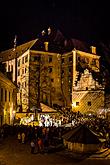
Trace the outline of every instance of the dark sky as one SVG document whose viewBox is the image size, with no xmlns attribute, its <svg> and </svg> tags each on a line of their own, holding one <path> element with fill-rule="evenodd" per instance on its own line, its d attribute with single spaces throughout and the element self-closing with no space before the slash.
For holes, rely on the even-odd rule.
<svg viewBox="0 0 110 165">
<path fill-rule="evenodd" d="M 8 3 L 7 0 L 4 0 L 0 5 L 0 19 L 1 23 L 0 24 L 0 50 L 8 49 L 9 48 L 13 47 L 13 44 L 14 36 L 17 35 L 18 44 L 37 38 L 38 34 L 44 29 L 51 25 L 60 30 L 64 35 L 68 37 L 77 39 L 88 42 L 109 41 L 110 39 L 110 24 L 109 26 L 110 19 L 109 8 L 109 4 L 107 0 L 103 1 L 103 0 L 51 0 L 35 0 L 26 1 L 14 0 L 16 1 L 10 0 Z"/>
</svg>

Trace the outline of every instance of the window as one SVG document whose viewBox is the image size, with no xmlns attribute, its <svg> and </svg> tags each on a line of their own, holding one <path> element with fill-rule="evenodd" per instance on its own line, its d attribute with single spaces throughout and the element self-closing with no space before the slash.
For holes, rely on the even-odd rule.
<svg viewBox="0 0 110 165">
<path fill-rule="evenodd" d="M 39 56 L 35 56 L 34 59 L 34 61 L 38 61 L 39 62 L 41 57 Z"/>
<path fill-rule="evenodd" d="M 25 85 L 23 81 L 22 84 L 22 88 L 26 87 L 23 85 Z"/>
<path fill-rule="evenodd" d="M 72 62 L 73 61 L 73 57 L 71 57 L 73 56 L 69 57 L 69 62 Z"/>
<path fill-rule="evenodd" d="M 22 68 L 22 74 L 24 74 L 24 68 Z"/>
<path fill-rule="evenodd" d="M 64 70 L 62 70 L 61 72 L 62 78 L 64 75 Z"/>
<path fill-rule="evenodd" d="M 22 57 L 22 64 L 24 64 L 24 57 Z"/>
<path fill-rule="evenodd" d="M 26 55 L 25 58 L 25 63 L 28 62 L 28 55 Z"/>
<path fill-rule="evenodd" d="M 54 82 L 54 79 L 52 77 L 51 82 Z"/>
<path fill-rule="evenodd" d="M 37 65 L 36 67 L 36 71 L 40 71 L 40 66 Z"/>
<path fill-rule="evenodd" d="M 27 69 L 26 67 L 25 70 L 25 74 L 27 70 Z"/>
<path fill-rule="evenodd" d="M 10 72 L 10 64 L 8 67 L 8 71 Z"/>
<path fill-rule="evenodd" d="M 96 65 L 96 59 L 93 59 L 91 63 L 91 65 L 97 66 Z"/>
<path fill-rule="evenodd" d="M 69 75 L 72 75 L 72 68 L 69 68 L 68 73 L 69 71 Z"/>
<path fill-rule="evenodd" d="M 18 61 L 18 68 L 20 65 L 20 58 Z"/>
<path fill-rule="evenodd" d="M 62 64 L 64 64 L 64 58 L 62 58 Z"/>
<path fill-rule="evenodd" d="M 20 69 L 18 69 L 18 74 L 16 75 L 20 76 Z"/>
<path fill-rule="evenodd" d="M 52 63 L 52 57 L 50 55 L 48 60 L 50 64 L 51 61 Z"/>
<path fill-rule="evenodd" d="M 5 90 L 5 101 L 7 101 L 7 90 Z"/>
<path fill-rule="evenodd" d="M 11 70 L 13 73 L 13 65 L 11 65 Z"/>
<path fill-rule="evenodd" d="M 76 106 L 79 106 L 79 102 L 76 102 Z"/>
<path fill-rule="evenodd" d="M 10 101 L 10 90 L 9 92 L 9 103 Z"/>
<path fill-rule="evenodd" d="M 25 81 L 25 89 L 27 87 L 27 83 Z"/>
<path fill-rule="evenodd" d="M 88 101 L 88 106 L 91 106 L 91 101 Z"/>
<path fill-rule="evenodd" d="M 52 71 L 52 67 L 49 67 L 48 70 L 49 73 L 53 72 Z"/>
<path fill-rule="evenodd" d="M 1 88 L 1 101 L 3 101 L 3 88 Z"/>
<path fill-rule="evenodd" d="M 32 55 L 31 57 L 31 61 L 33 62 L 34 61 L 34 57 Z"/>
</svg>

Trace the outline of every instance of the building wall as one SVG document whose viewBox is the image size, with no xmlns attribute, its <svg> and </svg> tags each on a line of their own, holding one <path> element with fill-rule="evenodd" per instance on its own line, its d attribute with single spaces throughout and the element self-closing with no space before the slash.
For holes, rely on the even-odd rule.
<svg viewBox="0 0 110 165">
<path fill-rule="evenodd" d="M 62 54 L 55 53 L 51 53 L 46 50 L 47 51 L 42 51 L 32 50 L 28 48 L 26 50 L 18 52 L 20 48 L 16 48 L 16 51 L 19 56 L 17 56 L 17 83 L 19 90 L 17 94 L 17 103 L 20 108 L 18 108 L 18 112 L 20 109 L 24 112 L 28 111 L 28 109 L 32 107 L 32 99 L 35 105 L 39 101 L 37 100 L 38 96 L 38 89 L 36 89 L 36 78 L 38 82 L 39 70 L 37 72 L 35 69 L 40 63 L 40 101 L 49 105 L 50 106 L 54 106 L 52 105 L 57 104 L 66 107 L 71 107 L 72 105 L 72 92 L 73 94 L 72 88 L 74 87 L 80 73 L 87 67 L 97 72 L 99 72 L 99 59 L 100 57 L 95 54 L 83 52 L 75 49 L 73 51 L 60 55 Z M 7 67 L 7 71 L 12 71 L 13 69 L 13 81 L 15 81 L 16 79 L 16 60 L 14 57 L 13 59 L 6 61 Z M 41 61 L 38 61 L 37 56 L 41 56 Z M 34 99 L 33 100 L 31 96 L 35 95 Z M 26 62 L 24 61 L 27 60 Z"/>
<path fill-rule="evenodd" d="M 73 86 L 72 101 L 72 110 L 78 112 L 78 111 L 82 113 L 91 113 L 91 112 L 95 114 L 99 113 L 99 112 L 103 107 L 104 109 L 104 101 L 105 97 L 104 99 L 105 94 L 104 93 L 104 89 L 101 84 L 100 84 L 95 80 L 93 78 L 91 72 L 90 73 L 88 69 L 84 70 L 84 73 L 81 74 L 81 77 L 79 81 L 77 82 L 76 86 Z"/>
<path fill-rule="evenodd" d="M 7 123 L 8 124 L 12 124 L 13 122 L 14 117 L 15 113 L 14 115 L 16 108 L 16 89 L 15 85 L 0 72 L 0 114 L 1 118 L 0 116 L 1 122 L 0 120 L 0 125 Z"/>
<path fill-rule="evenodd" d="M 82 113 L 83 114 L 98 114 L 100 110 L 104 107 L 104 91 L 100 90 L 96 90 L 98 91 L 87 91 L 89 92 L 83 91 L 77 92 L 77 97 L 79 94 L 79 98 L 74 99 L 73 102 L 73 111 L 78 112 L 78 111 Z M 83 98 L 80 98 L 81 97 Z"/>
<path fill-rule="evenodd" d="M 62 83 L 62 88 L 63 98 L 65 103 L 64 106 L 69 107 L 71 106 L 72 94 L 72 85 L 73 73 L 74 75 L 73 70 L 73 56 L 72 52 L 70 53 L 62 56 L 61 62 L 62 60 L 61 65 L 62 65 L 61 67 Z"/>
<path fill-rule="evenodd" d="M 30 85 L 30 95 L 32 96 L 31 92 L 32 93 L 35 93 L 36 97 L 39 97 L 38 94 L 38 88 L 40 88 L 40 97 L 40 101 L 51 106 L 54 104 L 61 104 L 60 98 L 61 96 L 61 85 L 60 70 L 59 55 L 55 53 L 44 52 L 36 51 L 31 51 L 30 56 L 30 81 L 29 79 Z M 39 87 L 37 86 L 37 82 L 38 80 Z M 34 99 L 36 101 L 35 105 L 36 103 L 37 105 L 37 100 Z M 34 77 L 35 79 L 32 78 Z"/>
<path fill-rule="evenodd" d="M 22 105 L 22 111 L 26 112 L 28 108 L 29 104 L 29 51 L 26 51 L 26 52 L 22 54 L 22 55 L 17 58 L 17 83 L 19 90 L 17 96 L 17 102 L 18 106 L 21 105 Z"/>
</svg>

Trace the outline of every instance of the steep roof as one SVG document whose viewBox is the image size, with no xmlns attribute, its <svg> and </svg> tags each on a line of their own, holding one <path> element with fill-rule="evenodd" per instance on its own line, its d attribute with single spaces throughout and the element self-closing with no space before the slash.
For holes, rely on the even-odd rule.
<svg viewBox="0 0 110 165">
<path fill-rule="evenodd" d="M 37 40 L 37 39 L 30 41 L 21 45 L 17 46 L 15 50 L 14 49 L 14 48 L 0 52 L 0 55 L 1 61 L 5 61 L 10 60 L 16 57 L 17 56 L 18 57 L 29 49 L 34 45 Z"/>
<path fill-rule="evenodd" d="M 16 88 L 16 85 L 4 74 L 0 71 L 0 82 L 1 80 L 0 84 L 1 82 L 9 85 L 10 86 L 12 87 L 10 88 Z"/>
<path fill-rule="evenodd" d="M 98 139 L 98 135 L 97 135 L 87 127 L 85 125 L 81 125 L 77 127 L 63 135 L 63 139 L 64 139 L 70 142 L 75 143 L 90 144 L 99 144 L 100 142 L 99 137 Z"/>
</svg>

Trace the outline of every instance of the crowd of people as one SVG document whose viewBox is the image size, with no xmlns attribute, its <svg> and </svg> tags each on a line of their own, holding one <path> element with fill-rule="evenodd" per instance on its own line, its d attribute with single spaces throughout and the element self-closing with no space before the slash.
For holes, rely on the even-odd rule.
<svg viewBox="0 0 110 165">
<path fill-rule="evenodd" d="M 50 149 L 52 149 L 52 146 L 58 146 L 63 145 L 63 141 L 62 136 L 63 135 L 68 131 L 80 125 L 80 124 L 84 124 L 93 131 L 97 133 L 100 137 L 106 139 L 107 141 L 107 146 L 105 147 L 110 147 L 110 121 L 109 121 L 105 119 L 99 118 L 95 116 L 87 116 L 77 115 L 73 117 L 71 115 L 71 126 L 69 127 L 62 126 L 60 127 L 54 127 L 56 126 L 50 127 L 43 127 L 37 126 L 15 125 L 11 126 L 4 124 L 0 129 L 0 139 L 3 139 L 9 136 L 9 135 L 16 136 L 16 138 L 18 141 L 18 142 L 23 144 L 28 143 L 30 144 L 30 151 L 32 154 L 41 152 L 39 153 L 49 152 Z M 67 119 L 66 124 L 68 120 L 69 123 L 70 122 L 70 118 L 69 120 Z"/>
</svg>

